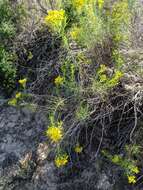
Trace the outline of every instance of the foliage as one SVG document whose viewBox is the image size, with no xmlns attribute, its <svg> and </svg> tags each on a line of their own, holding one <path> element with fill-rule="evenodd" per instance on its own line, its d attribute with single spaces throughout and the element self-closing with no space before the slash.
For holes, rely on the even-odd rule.
<svg viewBox="0 0 143 190">
<path fill-rule="evenodd" d="M 76 116 L 77 120 L 81 121 L 87 119 L 88 118 L 90 113 L 89 110 L 89 106 L 83 103 L 80 103 L 76 111 Z"/>
<path fill-rule="evenodd" d="M 10 5 L 10 2 L 7 0 L 1 0 L 0 3 L 0 29 L 1 27 L 0 32 L 0 39 L 3 40 L 6 38 L 10 38 L 14 36 L 15 32 L 15 28 L 12 18 L 13 20 L 13 14 L 15 14 Z"/>
<path fill-rule="evenodd" d="M 84 137 L 79 137 L 84 127 L 86 126 L 86 139 L 92 143 L 92 139 L 95 135 L 94 130 L 88 129 L 96 123 L 98 127 L 103 119 L 106 129 L 106 121 L 111 120 L 112 123 L 113 110 L 120 110 L 118 103 L 114 106 L 111 99 L 110 105 L 105 106 L 102 98 L 105 94 L 110 100 L 110 92 L 114 92 L 122 81 L 124 75 L 125 57 L 120 53 L 121 47 L 128 47 L 131 34 L 129 28 L 131 23 L 132 15 L 133 1 L 125 0 L 110 1 L 100 0 L 65 0 L 57 2 L 59 7 L 53 6 L 42 19 L 42 25 L 39 31 L 45 27 L 46 31 L 51 31 L 51 39 L 59 38 L 67 46 L 62 46 L 60 54 L 54 45 L 56 52 L 54 56 L 59 58 L 58 63 L 54 62 L 51 69 L 47 70 L 51 62 L 46 63 L 45 69 L 43 65 L 49 54 L 49 50 L 46 45 L 42 44 L 42 48 L 39 40 L 34 47 L 36 49 L 29 48 L 27 58 L 28 62 L 32 63 L 33 74 L 36 79 L 32 85 L 32 88 L 38 80 L 38 85 L 46 88 L 50 85 L 50 92 L 43 94 L 40 92 L 37 97 L 34 93 L 30 95 L 37 99 L 41 99 L 38 103 L 40 109 L 43 108 L 48 112 L 50 123 L 45 133 L 50 144 L 54 148 L 55 156 L 54 163 L 58 168 L 67 165 L 69 158 L 67 152 L 71 154 L 72 151 L 79 155 L 87 151 L 83 151 L 84 143 L 79 141 L 84 141 Z M 9 4 L 6 4 L 6 11 L 0 9 L 0 14 L 4 15 L 5 19 L 0 18 L 0 37 L 3 41 L 0 51 L 0 72 L 3 76 L 3 86 L 7 88 L 14 86 L 15 82 L 16 72 L 15 68 L 13 64 L 15 56 L 6 45 L 8 41 L 13 39 L 17 31 L 16 24 L 12 16 L 13 10 Z M 121 167 L 128 179 L 128 182 L 134 184 L 137 180 L 137 175 L 139 171 L 136 160 L 132 156 L 133 152 L 124 156 L 120 155 L 111 155 L 106 152 L 106 156 L 115 164 Z M 18 82 L 21 90 L 16 92 L 13 98 L 9 100 L 8 104 L 14 106 L 18 105 L 25 95 L 26 90 L 27 78 L 22 78 L 19 75 L 20 80 Z M 45 48 L 46 59 L 43 59 L 43 54 L 37 55 L 36 51 L 38 44 L 41 52 Z M 42 59 L 42 63 L 39 68 L 34 62 L 35 58 L 37 60 Z M 43 72 L 44 68 L 46 72 L 38 77 L 35 73 Z M 41 77 L 44 82 L 43 86 L 40 84 Z M 101 134 L 101 128 L 100 128 L 97 134 Z M 99 150 L 102 143 L 103 142 L 99 142 Z M 63 139 L 65 143 L 62 147 Z M 69 143 L 71 147 L 69 151 Z M 126 152 L 129 152 L 128 147 Z M 47 78 L 47 71 L 49 74 Z M 34 31 L 34 35 L 37 33 Z"/>
<path fill-rule="evenodd" d="M 111 32 L 116 43 L 126 41 L 128 39 L 129 35 L 128 27 L 130 22 L 131 22 L 131 13 L 129 7 L 128 0 L 124 0 L 122 1 L 116 2 L 114 3 L 111 17 L 111 26 L 112 30 Z"/>
<path fill-rule="evenodd" d="M 7 89 L 7 91 L 10 91 L 13 87 L 15 82 L 14 78 L 15 80 L 16 75 L 16 71 L 13 65 L 12 66 L 13 55 L 7 52 L 3 46 L 0 46 L 0 76 L 1 84 L 3 88 Z"/>
<path fill-rule="evenodd" d="M 112 88 L 117 86 L 119 84 L 120 80 L 123 76 L 123 73 L 119 70 L 115 70 L 113 74 L 111 75 L 113 76 L 109 76 L 107 75 L 108 67 L 107 67 L 104 65 L 100 65 L 100 67 L 98 71 L 97 72 L 97 79 L 94 79 L 92 84 L 92 88 L 94 92 L 95 90 L 99 92 L 100 93 L 106 93 L 106 91 L 112 89 Z"/>
<path fill-rule="evenodd" d="M 75 123 L 78 122 L 84 123 L 91 114 L 91 109 L 96 110 L 93 103 L 89 104 L 91 98 L 96 99 L 97 94 L 102 98 L 106 93 L 107 97 L 113 89 L 118 86 L 124 76 L 123 70 L 122 69 L 124 65 L 124 57 L 120 52 L 120 46 L 122 45 L 129 46 L 130 34 L 129 27 L 131 23 L 132 14 L 131 13 L 133 6 L 133 2 L 127 0 L 111 2 L 111 0 L 107 1 L 101 0 L 63 0 L 56 10 L 56 7 L 47 13 L 49 14 L 44 18 L 45 24 L 55 34 L 62 38 L 66 43 L 66 52 L 67 50 L 66 58 L 62 59 L 58 70 L 58 74 L 54 79 L 54 91 L 57 97 L 64 97 L 67 102 L 63 105 L 58 104 L 62 109 L 53 112 L 54 118 L 51 123 L 46 132 L 46 134 L 50 140 L 50 141 L 55 143 L 59 154 L 59 145 L 63 139 L 63 131 L 62 124 L 57 116 L 58 115 L 65 115 L 65 110 L 70 112 L 69 114 Z M 116 162 L 124 168 L 128 177 L 129 182 L 134 183 L 135 179 L 133 176 L 138 172 L 135 163 L 128 159 L 124 159 L 118 155 L 109 158 L 115 163 Z M 83 148 L 78 141 L 74 143 L 73 151 L 77 153 L 82 153 Z M 59 168 L 61 159 L 61 166 L 62 164 L 62 155 L 58 160 L 58 154 L 56 164 Z M 67 103 L 70 98 L 73 106 L 72 107 Z M 72 49 L 72 45 L 75 45 L 76 47 Z M 67 159 L 64 160 L 67 164 Z M 62 113 L 61 110 L 64 110 Z"/>
<path fill-rule="evenodd" d="M 126 148 L 126 155 L 124 156 L 119 155 L 115 154 L 116 155 L 111 155 L 107 152 L 106 151 L 102 151 L 103 154 L 110 160 L 115 164 L 119 165 L 124 171 L 124 173 L 127 177 L 128 178 L 128 182 L 134 184 L 138 181 L 137 180 L 136 174 L 139 174 L 140 172 L 140 171 L 137 165 L 137 160 L 133 157 L 139 153 L 139 146 L 135 145 L 131 146 L 132 145 L 126 145 L 125 150 Z"/>
<path fill-rule="evenodd" d="M 22 7 L 20 6 L 18 6 L 14 8 L 10 1 L 8 0 L 0 0 L 0 73 L 1 85 L 9 94 L 15 85 L 16 72 L 16 68 L 13 63 L 15 62 L 16 57 L 14 52 L 12 49 L 12 40 L 15 36 L 17 31 L 18 22 L 20 25 L 20 20 L 22 13 Z"/>
</svg>

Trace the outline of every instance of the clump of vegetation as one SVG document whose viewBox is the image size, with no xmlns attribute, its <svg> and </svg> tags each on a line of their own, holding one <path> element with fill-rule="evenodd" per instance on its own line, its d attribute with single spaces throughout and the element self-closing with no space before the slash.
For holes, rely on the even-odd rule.
<svg viewBox="0 0 143 190">
<path fill-rule="evenodd" d="M 15 9 L 9 0 L 0 0 L 0 73 L 1 87 L 8 93 L 10 93 L 15 86 L 16 78 L 16 67 L 14 64 L 14 63 L 16 59 L 16 55 L 12 47 L 12 41 L 14 38 L 17 32 L 18 22 L 20 25 L 20 20 L 22 17 L 22 6 L 16 6 Z"/>
<path fill-rule="evenodd" d="M 23 93 L 20 91 L 19 91 L 15 93 L 15 97 L 11 98 L 8 102 L 8 105 L 13 106 L 18 106 L 23 99 L 24 97 L 24 93 Z M 20 79 L 19 82 L 20 88 L 23 92 L 25 90 L 26 86 L 27 79 L 25 77 L 24 79 Z"/>
<path fill-rule="evenodd" d="M 8 104 L 14 106 L 18 105 L 23 99 L 26 93 L 38 104 L 39 108 L 44 110 L 47 114 L 50 123 L 47 127 L 45 134 L 51 147 L 53 147 L 55 155 L 54 162 L 58 168 L 66 166 L 72 159 L 72 154 L 81 157 L 85 154 L 85 146 L 88 151 L 92 147 L 92 151 L 96 149 L 95 158 L 100 151 L 105 136 L 110 136 L 110 131 L 114 133 L 118 137 L 128 118 L 134 118 L 135 122 L 133 129 L 130 128 L 124 137 L 119 139 L 126 138 L 124 141 L 128 142 L 137 126 L 136 121 L 138 116 L 136 112 L 140 112 L 141 99 L 136 91 L 129 93 L 124 88 L 123 80 L 125 80 L 126 57 L 121 51 L 126 49 L 128 51 L 131 45 L 132 35 L 130 28 L 132 24 L 133 10 L 135 5 L 133 1 L 127 0 L 108 1 L 102 0 L 66 0 L 57 2 L 58 6 L 53 2 L 49 11 L 43 17 L 38 34 L 34 30 L 34 34 L 38 39 L 33 47 L 33 40 L 28 43 L 32 43 L 29 49 L 23 55 L 26 65 L 18 77 L 19 80 L 20 90 L 16 92 L 13 98 L 9 100 Z M 5 20 L 0 21 L 1 28 L 0 32 L 3 42 L 0 46 L 0 67 L 2 75 L 3 86 L 7 89 L 11 89 L 15 84 L 16 70 L 13 64 L 16 55 L 8 49 L 6 42 L 14 38 L 16 31 L 16 26 L 12 16 L 12 10 L 9 3 L 6 5 L 10 10 Z M 115 164 L 122 168 L 130 184 L 135 184 L 140 171 L 138 167 L 137 160 L 134 159 L 135 155 L 129 155 L 128 153 L 124 156 L 104 152 L 106 157 Z M 48 31 L 51 34 L 49 38 L 53 40 L 50 45 L 45 43 Z M 31 73 L 31 81 L 27 78 L 23 78 L 24 74 L 28 76 L 28 68 Z M 54 44 L 58 38 L 60 41 L 60 51 Z M 41 91 L 36 94 L 34 90 L 35 86 Z M 42 94 L 43 87 L 49 89 Z M 31 82 L 30 87 L 27 85 L 27 81 Z M 120 142 L 119 147 L 126 143 Z M 50 55 L 53 60 L 48 60 Z M 129 120 L 130 125 L 134 120 Z M 40 31 L 43 36 L 39 36 Z M 43 60 L 38 64 L 39 60 Z"/>
<path fill-rule="evenodd" d="M 115 164 L 119 165 L 124 171 L 124 173 L 127 177 L 128 178 L 128 182 L 131 184 L 135 184 L 137 181 L 137 177 L 136 175 L 140 173 L 140 171 L 137 165 L 137 160 L 134 159 L 134 155 L 135 157 L 140 151 L 140 147 L 136 145 L 133 145 L 131 148 L 131 145 L 126 145 L 125 150 L 126 148 L 126 154 L 125 156 L 117 155 L 118 154 L 111 156 L 113 155 L 111 155 L 105 151 L 102 151 L 103 154 Z"/>
</svg>

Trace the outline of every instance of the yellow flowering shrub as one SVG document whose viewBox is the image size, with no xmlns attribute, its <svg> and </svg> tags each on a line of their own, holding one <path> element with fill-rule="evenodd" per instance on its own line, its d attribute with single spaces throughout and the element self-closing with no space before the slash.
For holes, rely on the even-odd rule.
<svg viewBox="0 0 143 190">
<path fill-rule="evenodd" d="M 46 134 L 50 139 L 53 143 L 57 143 L 62 139 L 63 135 L 63 131 L 62 124 L 64 124 L 60 121 L 61 122 L 54 123 L 49 127 L 48 128 L 46 132 Z"/>
<path fill-rule="evenodd" d="M 66 154 L 62 154 L 64 155 L 60 155 L 56 156 L 55 160 L 55 164 L 58 168 L 64 166 L 68 163 L 68 155 Z"/>
<path fill-rule="evenodd" d="M 60 33 L 64 28 L 66 24 L 66 18 L 65 11 L 63 10 L 51 10 L 47 12 L 49 13 L 48 14 L 44 19 L 45 23 L 48 27 L 55 32 L 56 32 Z"/>
</svg>

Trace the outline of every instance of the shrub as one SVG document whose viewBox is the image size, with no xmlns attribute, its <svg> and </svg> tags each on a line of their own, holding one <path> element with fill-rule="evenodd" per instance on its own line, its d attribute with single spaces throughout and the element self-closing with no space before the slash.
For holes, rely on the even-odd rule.
<svg viewBox="0 0 143 190">
<path fill-rule="evenodd" d="M 96 111 L 101 110 L 96 104 L 100 104 L 102 101 L 101 97 L 105 95 L 109 95 L 112 90 L 119 84 L 120 80 L 123 76 L 122 67 L 124 63 L 124 58 L 120 53 L 120 45 L 128 44 L 130 35 L 129 27 L 131 20 L 131 9 L 132 7 L 128 0 L 119 1 L 89 0 L 70 0 L 66 1 L 63 1 L 61 6 L 56 10 L 50 10 L 44 19 L 46 24 L 51 31 L 53 33 L 65 39 L 69 42 L 66 57 L 60 62 L 62 62 L 56 69 L 56 73 L 52 79 L 52 84 L 54 88 L 52 95 L 56 95 L 56 97 L 65 97 L 64 106 L 63 108 L 63 102 L 55 103 L 55 110 L 52 106 L 54 118 L 46 131 L 47 136 L 57 149 L 58 153 L 57 157 L 55 159 L 55 164 L 59 167 L 65 165 L 67 162 L 67 156 L 63 156 L 63 154 L 59 154 L 60 145 L 65 137 L 69 135 L 77 134 L 81 124 L 85 125 L 85 120 L 87 120 L 87 126 L 93 124 L 89 124 L 87 118 L 94 113 L 96 118 Z M 120 157 L 120 155 L 110 156 L 112 162 L 116 163 L 126 170 L 126 174 L 128 178 L 129 183 L 135 183 L 136 178 L 134 176 L 138 171 L 135 164 L 132 160 Z M 71 128 L 67 126 L 67 132 L 65 136 L 64 135 L 62 126 L 62 122 L 59 122 L 59 114 L 61 119 L 71 118 L 73 124 Z M 77 144 L 74 150 L 77 153 L 81 153 L 83 149 L 77 141 L 71 144 Z M 83 56 L 79 56 L 79 51 L 83 52 Z M 58 108 L 62 105 L 62 109 Z M 86 56 L 89 57 L 90 62 Z M 75 124 L 75 129 L 73 129 Z M 107 108 L 106 112 L 108 113 Z"/>
<path fill-rule="evenodd" d="M 20 20 L 21 14 L 22 14 L 21 10 L 22 10 L 20 6 L 18 6 L 14 8 L 12 4 L 9 0 L 0 0 L 0 71 L 1 87 L 4 88 L 5 91 L 9 93 L 11 92 L 15 85 L 16 72 L 16 68 L 13 63 L 15 62 L 15 58 L 16 58 L 14 51 L 12 47 L 12 41 L 14 38 L 16 34 L 17 30 L 17 25 Z"/>
<path fill-rule="evenodd" d="M 4 47 L 0 47 L 0 79 L 2 83 L 2 87 L 6 89 L 8 93 L 9 92 L 10 92 L 14 85 L 15 84 L 16 70 L 13 65 L 12 63 L 13 57 L 13 55 L 7 52 Z"/>
</svg>

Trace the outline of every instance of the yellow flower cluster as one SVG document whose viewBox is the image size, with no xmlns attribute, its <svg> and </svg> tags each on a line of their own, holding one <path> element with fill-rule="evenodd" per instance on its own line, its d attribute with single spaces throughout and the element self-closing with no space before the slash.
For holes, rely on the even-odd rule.
<svg viewBox="0 0 143 190">
<path fill-rule="evenodd" d="M 98 5 L 99 9 L 102 9 L 104 4 L 104 0 L 97 0 Z"/>
<path fill-rule="evenodd" d="M 134 184 L 137 182 L 136 176 L 134 174 L 138 174 L 139 172 L 139 170 L 137 166 L 134 166 L 130 168 L 130 173 L 131 171 L 132 175 L 128 175 L 127 178 L 128 176 L 128 182 Z"/>
<path fill-rule="evenodd" d="M 25 78 L 23 79 L 21 79 L 18 81 L 20 85 L 24 88 L 26 87 L 26 85 L 27 79 Z"/>
<path fill-rule="evenodd" d="M 62 122 L 58 122 L 58 123 L 51 126 L 47 129 L 46 134 L 51 140 L 52 142 L 57 143 L 62 139 L 63 135 L 63 130 L 62 125 L 63 123 Z"/>
<path fill-rule="evenodd" d="M 12 106 L 16 106 L 19 99 L 21 98 L 22 94 L 21 92 L 18 92 L 14 95 L 16 96 L 8 101 L 8 105 Z"/>
<path fill-rule="evenodd" d="M 75 8 L 77 11 L 81 11 L 81 10 L 83 7 L 85 3 L 85 0 L 72 0 L 72 3 Z"/>
<path fill-rule="evenodd" d="M 136 177 L 137 176 L 131 175 L 129 176 L 128 177 L 128 181 L 131 185 L 131 183 L 134 184 L 135 184 L 137 180 Z"/>
<path fill-rule="evenodd" d="M 74 149 L 76 153 L 81 153 L 83 151 L 83 147 L 78 144 L 77 144 Z"/>
<path fill-rule="evenodd" d="M 46 25 L 50 27 L 50 28 L 56 32 L 60 32 L 61 27 L 62 29 L 63 24 L 65 24 L 66 20 L 65 11 L 63 10 L 50 10 L 49 12 L 48 10 L 48 15 L 46 16 L 44 20 Z"/>
<path fill-rule="evenodd" d="M 57 86 L 62 85 L 64 81 L 64 78 L 60 76 L 59 76 L 55 78 L 55 81 L 54 81 Z"/>
<path fill-rule="evenodd" d="M 60 155 L 55 158 L 55 164 L 58 168 L 64 166 L 68 163 L 68 155 L 66 154 L 62 154 L 64 155 Z"/>
</svg>

